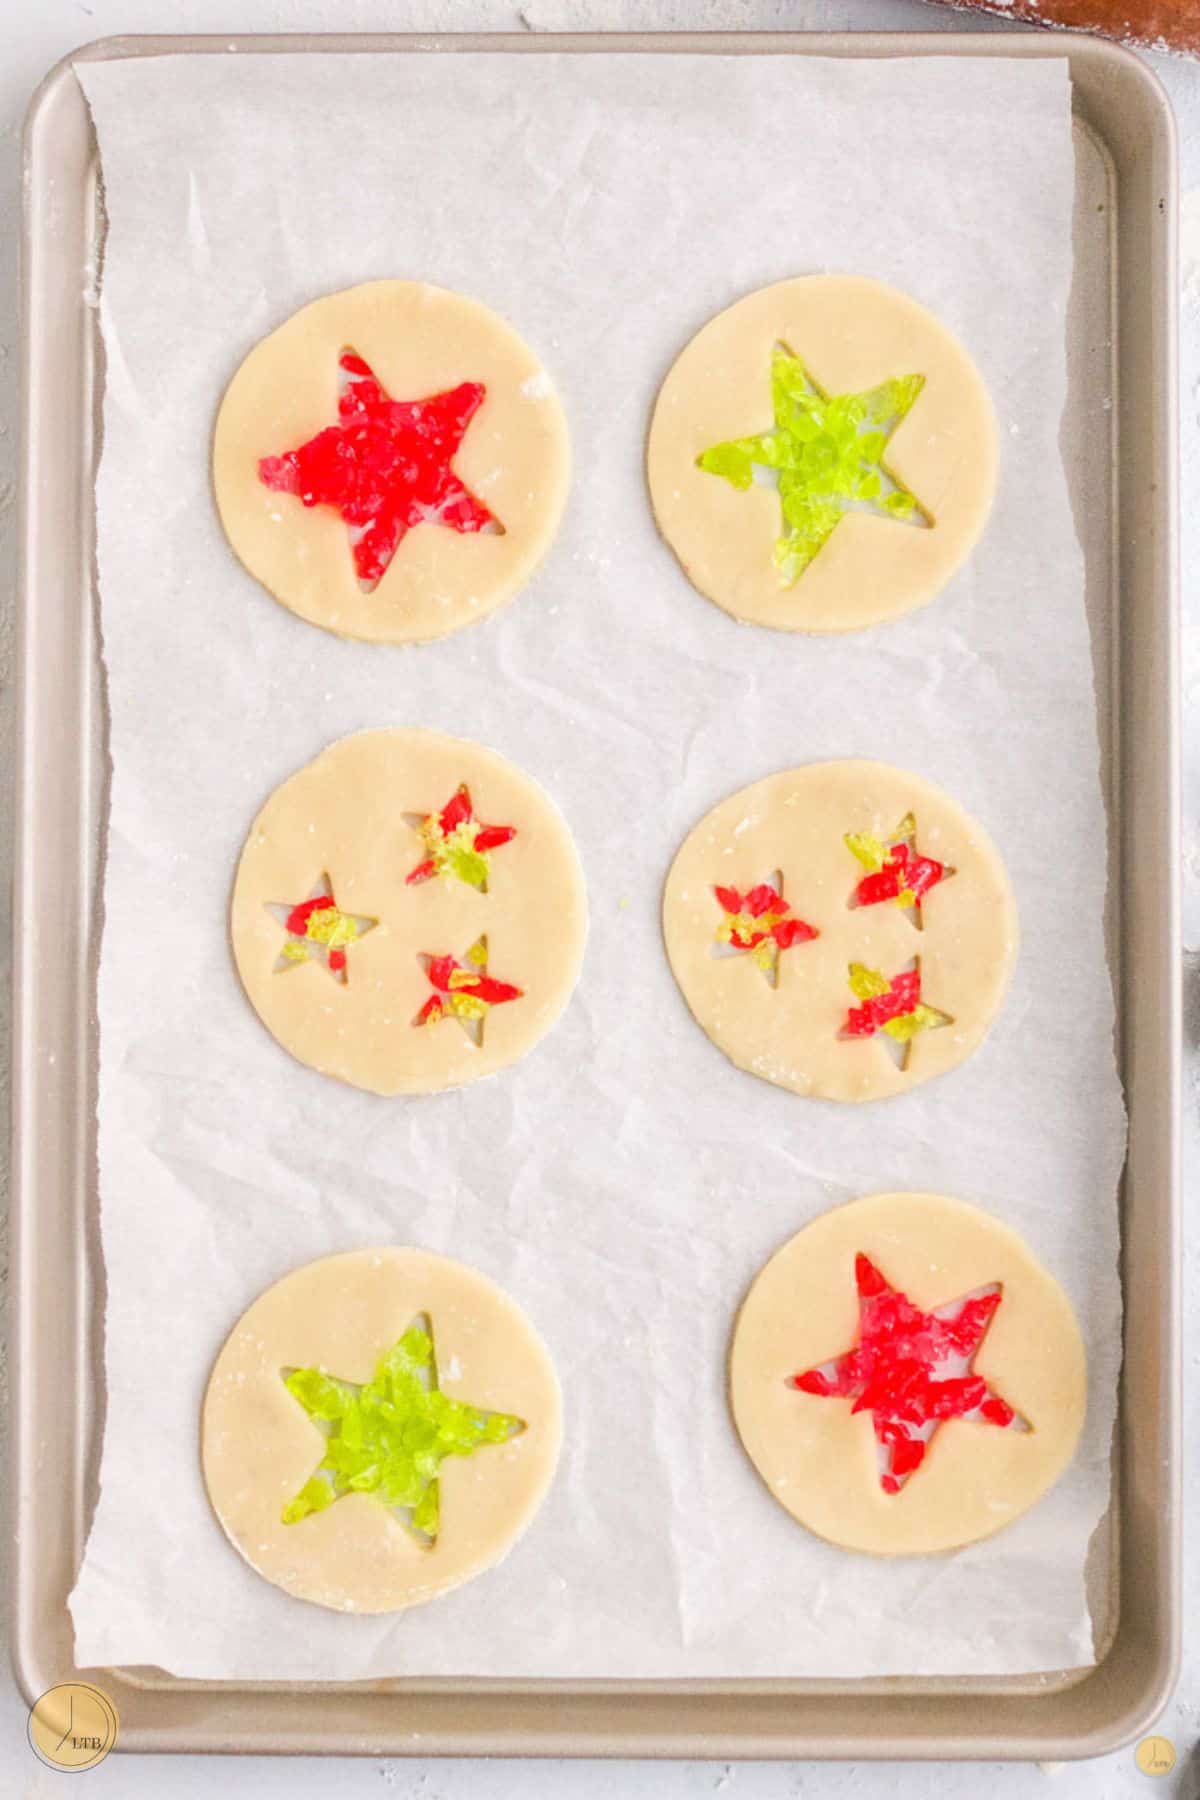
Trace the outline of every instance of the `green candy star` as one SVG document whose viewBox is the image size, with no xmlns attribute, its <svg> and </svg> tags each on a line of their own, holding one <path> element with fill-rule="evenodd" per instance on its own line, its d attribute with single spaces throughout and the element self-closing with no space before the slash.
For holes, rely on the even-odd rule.
<svg viewBox="0 0 1200 1800">
<path fill-rule="evenodd" d="M 828 396 L 815 382 L 800 359 L 780 343 L 772 355 L 773 429 L 755 436 L 725 441 L 705 450 L 697 459 L 700 469 L 722 477 L 742 491 L 753 485 L 755 467 L 775 470 L 784 530 L 775 545 L 774 562 L 787 585 L 793 584 L 807 568 L 848 510 L 859 510 L 912 525 L 931 526 L 932 519 L 912 493 L 895 480 L 882 461 L 888 441 L 921 392 L 926 378 L 918 374 L 896 377 L 861 393 Z"/>
<path fill-rule="evenodd" d="M 296 1369 L 285 1376 L 285 1386 L 327 1437 L 325 1455 L 314 1473 L 282 1510 L 282 1523 L 293 1524 L 352 1493 L 370 1493 L 398 1512 L 415 1536 L 432 1546 L 439 1530 L 438 1467 L 447 1456 L 468 1456 L 482 1446 L 501 1444 L 525 1429 L 524 1421 L 510 1415 L 483 1411 L 445 1395 L 440 1389 L 429 1321 L 412 1326 L 380 1360 L 370 1383 L 360 1386 L 335 1379 L 316 1367 Z"/>
</svg>

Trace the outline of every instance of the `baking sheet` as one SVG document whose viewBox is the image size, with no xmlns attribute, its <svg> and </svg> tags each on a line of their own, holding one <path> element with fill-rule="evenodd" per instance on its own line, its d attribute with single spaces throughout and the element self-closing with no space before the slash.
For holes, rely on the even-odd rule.
<svg viewBox="0 0 1200 1800">
<path fill-rule="evenodd" d="M 583 1676 L 1028 1672 L 1089 1660 L 1082 1557 L 1105 1501 L 1118 1339 L 1114 1200 L 1122 1137 L 1100 933 L 1105 841 L 1080 567 L 1057 453 L 1070 256 L 1071 153 L 1065 64 L 874 65 L 542 55 L 535 59 L 256 59 L 252 67 L 171 59 L 81 72 L 97 119 L 111 222 L 102 300 L 108 371 L 99 545 L 114 764 L 102 973 L 101 1184 L 109 1292 L 108 1419 L 99 1508 L 73 1607 L 81 1661 L 157 1663 L 183 1675 L 340 1677 L 395 1672 Z M 424 1243 L 486 1267 L 528 1307 L 552 1343 L 568 1395 L 568 1455 L 547 1510 L 501 1570 L 426 1612 L 387 1622 L 328 1618 L 270 1591 L 228 1551 L 208 1512 L 196 1470 L 195 1415 L 210 1359 L 234 1316 L 281 1269 L 329 1249 L 386 1239 Z M 285 1061 L 244 1007 L 223 941 L 227 886 L 245 826 L 272 784 L 342 731 L 389 722 L 449 725 L 491 742 L 546 782 L 574 825 L 592 886 L 593 935 L 581 993 L 554 1038 L 517 1070 L 461 1094 L 405 1106 L 341 1091 Z M 1088 1435 L 1069 1480 L 1002 1538 L 952 1557 L 881 1568 L 818 1545 L 769 1502 L 732 1438 L 721 1391 L 727 1330 L 746 1281 L 779 1241 L 829 1203 L 899 1184 L 948 1189 L 986 1205 L 1020 1229 L 1070 1289 L 1086 1325 L 1094 1384 Z M 445 644 L 407 653 L 334 643 L 281 612 L 233 564 L 210 512 L 205 453 L 219 387 L 255 338 L 315 292 L 395 272 L 466 288 L 503 312 L 539 347 L 569 406 L 577 458 L 574 505 L 546 571 L 505 615 Z M 692 595 L 648 523 L 639 458 L 651 394 L 674 353 L 711 311 L 762 281 L 820 266 L 861 268 L 910 288 L 968 340 L 999 405 L 1006 460 L 995 520 L 972 565 L 926 613 L 846 643 L 746 632 Z M 870 1112 L 797 1102 L 731 1071 L 685 1017 L 657 941 L 658 887 L 677 840 L 714 799 L 772 767 L 836 753 L 882 755 L 944 783 L 999 840 L 1021 900 L 1025 943 L 1013 997 L 984 1050 L 947 1082 Z M 469 141 L 444 128 L 469 113 Z"/>
</svg>

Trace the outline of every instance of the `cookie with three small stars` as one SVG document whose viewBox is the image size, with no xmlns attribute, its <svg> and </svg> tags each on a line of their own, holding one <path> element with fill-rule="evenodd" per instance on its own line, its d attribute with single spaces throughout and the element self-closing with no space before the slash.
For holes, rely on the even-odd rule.
<svg viewBox="0 0 1200 1800">
<path fill-rule="evenodd" d="M 297 1060 L 320 1072 L 379 1095 L 436 1093 L 496 1073 L 529 1053 L 557 1021 L 577 984 L 587 931 L 587 903 L 582 871 L 569 826 L 541 786 L 501 755 L 477 743 L 428 730 L 396 728 L 361 732 L 333 744 L 276 788 L 252 825 L 238 863 L 231 906 L 231 943 L 244 990 L 267 1030 Z"/>
<path fill-rule="evenodd" d="M 981 1045 L 1005 998 L 1018 947 L 1017 905 L 1002 858 L 983 828 L 940 788 L 911 772 L 867 760 L 847 759 L 779 771 L 721 801 L 693 828 L 677 852 L 664 888 L 662 921 L 668 960 L 688 1007 L 707 1036 L 739 1068 L 803 1097 L 851 1102 L 890 1098 L 957 1067 Z"/>
<path fill-rule="evenodd" d="M 739 620 L 787 631 L 844 632 L 892 620 L 932 599 L 964 563 L 985 526 L 997 481 L 997 437 L 993 408 L 982 379 L 966 350 L 936 318 L 911 297 L 874 279 L 822 274 L 785 281 L 748 295 L 706 324 L 679 355 L 659 393 L 648 437 L 647 470 L 652 507 L 661 533 L 698 591 Z"/>
</svg>

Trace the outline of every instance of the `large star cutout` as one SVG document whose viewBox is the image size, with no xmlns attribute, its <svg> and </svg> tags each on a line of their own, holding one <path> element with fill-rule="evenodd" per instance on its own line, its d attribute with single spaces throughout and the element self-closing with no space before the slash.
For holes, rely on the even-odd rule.
<svg viewBox="0 0 1200 1800">
<path fill-rule="evenodd" d="M 525 1429 L 525 1422 L 515 1416 L 482 1410 L 447 1396 L 440 1390 L 431 1325 L 425 1318 L 411 1327 L 381 1358 L 369 1383 L 359 1386 L 312 1367 L 293 1370 L 284 1377 L 288 1390 L 327 1438 L 325 1452 L 314 1473 L 282 1510 L 282 1522 L 289 1525 L 323 1510 L 349 1493 L 370 1493 L 392 1510 L 425 1546 L 436 1542 L 439 1526 L 439 1466 L 447 1456 L 467 1456 L 483 1446 L 503 1443 Z"/>
<path fill-rule="evenodd" d="M 286 936 L 273 972 L 284 972 L 310 961 L 320 963 L 339 984 L 347 984 L 347 949 L 376 927 L 378 919 L 343 912 L 336 904 L 329 876 L 325 873 L 307 899 L 298 903 L 267 903 L 267 911 L 285 928 Z"/>
<path fill-rule="evenodd" d="M 881 1031 L 899 1051 L 899 1065 L 902 1071 L 907 1068 L 913 1039 L 924 1030 L 943 1028 L 954 1023 L 952 1016 L 922 1002 L 920 960 L 914 959 L 912 967 L 891 978 L 858 962 L 849 964 L 848 984 L 862 1004 L 849 1009 L 840 1036 L 845 1039 L 868 1038 Z"/>
<path fill-rule="evenodd" d="M 727 479 L 736 489 L 749 490 L 759 469 L 778 486 L 783 532 L 775 544 L 774 563 L 787 584 L 794 583 L 817 555 L 847 511 L 856 510 L 910 525 L 932 526 L 933 520 L 914 495 L 895 478 L 882 459 L 889 440 L 922 391 L 925 376 L 914 374 L 896 377 L 861 393 L 830 395 L 820 388 L 800 359 L 784 344 L 776 344 L 772 357 L 771 385 L 774 422 L 770 431 L 713 445 L 697 458 L 700 469 Z"/>
<path fill-rule="evenodd" d="M 879 1454 L 881 1488 L 889 1495 L 897 1494 L 923 1461 L 941 1423 L 952 1418 L 1027 1431 L 1030 1425 L 981 1377 L 973 1372 L 974 1358 L 1003 1297 L 999 1285 L 983 1288 L 925 1314 L 893 1287 L 865 1254 L 856 1256 L 855 1273 L 859 1304 L 859 1331 L 855 1346 L 830 1362 L 791 1377 L 789 1385 L 809 1395 L 853 1399 L 853 1413 L 870 1411 Z"/>
<path fill-rule="evenodd" d="M 914 814 L 909 812 L 886 843 L 867 833 L 849 833 L 843 838 L 847 847 L 867 872 L 856 885 L 849 904 L 855 907 L 891 902 L 905 908 L 917 929 L 923 929 L 923 900 L 932 889 L 955 874 L 955 869 L 932 858 L 921 856 L 916 849 L 917 826 Z"/>
<path fill-rule="evenodd" d="M 419 884 L 433 877 L 454 877 L 486 894 L 490 870 L 490 852 L 508 843 L 517 835 L 515 827 L 487 825 L 475 817 L 468 787 L 462 783 L 440 812 L 426 815 L 409 815 L 409 822 L 422 839 L 427 856 L 406 876 L 407 885 Z"/>
<path fill-rule="evenodd" d="M 259 460 L 259 478 L 269 489 L 298 496 L 305 506 L 331 505 L 346 522 L 357 577 L 364 590 L 374 591 L 407 532 L 420 523 L 435 523 L 462 533 L 504 530 L 489 510 L 463 483 L 450 466 L 471 421 L 486 397 L 485 385 L 473 381 L 417 401 L 391 400 L 365 361 L 350 349 L 339 356 L 338 424 L 327 427 L 297 449 Z"/>
<path fill-rule="evenodd" d="M 508 1003 L 523 997 L 523 989 L 488 976 L 488 949 L 486 936 L 480 936 L 467 951 L 465 964 L 450 954 L 424 957 L 429 980 L 434 990 L 421 1009 L 413 1023 L 418 1026 L 433 1025 L 450 1016 L 456 1019 L 476 1046 L 482 1045 L 486 1018 L 494 1006 Z"/>
<path fill-rule="evenodd" d="M 742 894 L 735 887 L 715 886 L 713 891 L 722 910 L 715 936 L 714 954 L 720 954 L 724 950 L 747 953 L 772 987 L 778 986 L 780 957 L 783 951 L 797 944 L 811 941 L 819 935 L 816 929 L 792 914 L 790 904 L 784 900 L 782 875 L 777 875 L 775 881 L 761 883 Z"/>
</svg>

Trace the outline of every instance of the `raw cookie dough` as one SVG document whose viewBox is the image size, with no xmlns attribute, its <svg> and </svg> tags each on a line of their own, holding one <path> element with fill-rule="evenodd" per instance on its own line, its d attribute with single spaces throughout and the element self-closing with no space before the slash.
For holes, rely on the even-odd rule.
<svg viewBox="0 0 1200 1800">
<path fill-rule="evenodd" d="M 787 770 L 748 787 L 717 805 L 686 838 L 669 872 L 664 893 L 663 928 L 670 964 L 694 1017 L 715 1044 L 741 1068 L 804 1096 L 863 1102 L 898 1094 L 961 1063 L 982 1041 L 1003 1000 L 1017 948 L 1016 904 L 999 855 L 979 825 L 939 788 L 903 770 L 869 761 L 845 760 Z M 845 841 L 873 839 L 889 850 L 912 814 L 916 857 L 942 863 L 945 874 L 915 905 L 889 899 L 861 904 L 865 865 Z M 772 967 L 762 967 L 764 946 L 742 951 L 719 939 L 731 920 L 716 891 L 718 886 L 744 898 L 779 873 L 783 877 L 784 937 L 793 919 L 818 932 L 779 948 Z M 846 1037 L 849 1015 L 867 1007 L 865 974 L 910 984 L 914 960 L 919 967 L 920 1003 L 936 1016 L 906 1039 L 877 1029 L 872 1036 Z"/>
<path fill-rule="evenodd" d="M 981 378 L 962 346 L 916 301 L 879 281 L 824 274 L 785 281 L 746 296 L 703 327 L 674 363 L 658 396 L 648 441 L 648 481 L 658 527 L 697 589 L 739 620 L 794 631 L 829 632 L 857 629 L 897 617 L 931 599 L 963 563 L 984 527 L 995 489 L 997 456 L 994 413 Z M 773 430 L 772 369 L 776 346 L 787 348 L 826 396 L 856 394 L 914 376 L 924 381 L 885 447 L 882 469 L 919 502 L 912 524 L 864 510 L 846 511 L 804 571 L 789 583 L 773 558 L 783 528 L 779 492 L 757 479 L 746 489 L 698 466 L 698 458 L 719 445 Z"/>
<path fill-rule="evenodd" d="M 262 1294 L 241 1318 L 217 1358 L 203 1404 L 201 1464 L 211 1504 L 232 1543 L 259 1574 L 293 1595 L 340 1611 L 378 1614 L 416 1605 L 467 1581 L 501 1560 L 531 1521 L 552 1479 L 561 1439 L 561 1401 L 557 1379 L 545 1345 L 515 1303 L 488 1278 L 455 1261 L 416 1249 L 388 1248 L 332 1255 L 297 1269 Z M 514 1415 L 524 1427 L 504 1442 L 483 1442 L 467 1456 L 448 1455 L 437 1468 L 440 1517 L 432 1544 L 421 1539 L 375 1493 L 350 1493 L 292 1523 L 283 1523 L 282 1512 L 312 1477 L 325 1452 L 324 1434 L 285 1385 L 285 1373 L 316 1367 L 343 1383 L 367 1384 L 381 1359 L 417 1321 L 428 1321 L 440 1391 L 484 1412 Z"/>
<path fill-rule="evenodd" d="M 526 582 L 549 548 L 565 503 L 571 466 L 566 421 L 552 383 L 533 352 L 501 318 L 467 297 L 420 282 L 378 281 L 339 292 L 305 306 L 251 351 L 230 382 L 218 413 L 213 450 L 213 479 L 218 510 L 231 545 L 250 573 L 300 617 L 342 636 L 384 642 L 434 639 L 480 619 L 506 601 Z M 394 402 L 422 401 L 469 382 L 483 384 L 487 394 L 468 424 L 451 462 L 452 472 L 504 529 L 459 532 L 432 519 L 408 530 L 374 591 L 359 586 L 347 524 L 331 504 L 306 505 L 293 493 L 274 491 L 259 478 L 260 459 L 283 457 L 338 423 L 339 360 L 347 350 L 358 354 Z"/>
<path fill-rule="evenodd" d="M 919 1554 L 948 1550 L 991 1534 L 1033 1505 L 1061 1475 L 1075 1452 L 1086 1404 L 1086 1359 L 1076 1319 L 1065 1293 L 1011 1229 L 958 1199 L 900 1192 L 873 1196 L 826 1212 L 782 1247 L 757 1276 L 738 1317 L 730 1358 L 730 1400 L 742 1443 L 775 1498 L 810 1531 L 849 1549 L 884 1554 Z M 1002 1294 L 974 1358 L 974 1369 L 1030 1429 L 1002 1428 L 980 1419 L 948 1419 L 937 1427 L 924 1460 L 896 1494 L 884 1492 L 871 1411 L 853 1412 L 851 1399 L 796 1390 L 792 1377 L 837 1359 L 857 1341 L 860 1317 L 854 1267 L 859 1256 L 867 1256 L 891 1285 L 926 1313 L 998 1283 Z"/>
<path fill-rule="evenodd" d="M 588 914 L 582 872 L 566 822 L 541 787 L 493 750 L 431 731 L 395 729 L 359 733 L 334 744 L 275 790 L 251 828 L 238 867 L 231 908 L 231 943 L 245 991 L 268 1030 L 298 1061 L 376 1094 L 433 1093 L 493 1073 L 525 1055 L 557 1020 L 578 980 Z M 465 785 L 472 821 L 431 839 L 427 818 L 437 820 Z M 336 907 L 310 920 L 308 936 L 288 911 L 303 910 L 325 891 Z M 470 841 L 476 827 L 513 834 L 481 856 Z M 442 858 L 443 872 L 427 874 L 431 841 Z M 429 1018 L 429 1002 L 437 998 L 442 1016 Z"/>
</svg>

